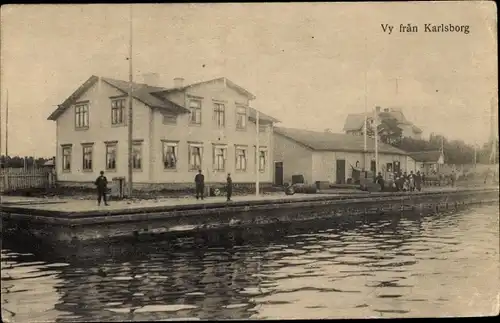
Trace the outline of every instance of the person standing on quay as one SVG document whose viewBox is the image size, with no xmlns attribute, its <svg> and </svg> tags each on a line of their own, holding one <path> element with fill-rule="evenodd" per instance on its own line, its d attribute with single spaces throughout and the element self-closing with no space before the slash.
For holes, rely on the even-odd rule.
<svg viewBox="0 0 500 323">
<path fill-rule="evenodd" d="M 231 201 L 232 191 L 232 182 L 231 175 L 232 174 L 228 173 L 227 180 L 227 185 L 226 189 L 227 197 L 227 201 Z"/>
<path fill-rule="evenodd" d="M 96 179 L 95 184 L 97 188 L 98 197 L 97 201 L 99 207 L 102 199 L 104 202 L 106 206 L 108 206 L 107 199 L 106 200 L 107 184 L 108 182 L 106 177 L 104 175 L 104 171 L 100 171 L 100 176 Z"/>
<path fill-rule="evenodd" d="M 421 191 L 422 178 L 420 172 L 421 171 L 417 171 L 417 172 L 414 178 L 415 178 L 415 186 L 416 190 Z"/>
<path fill-rule="evenodd" d="M 376 178 L 376 183 L 379 184 L 380 188 L 380 191 L 384 191 L 384 187 L 385 185 L 383 177 L 381 173 L 382 172 L 379 172 Z"/>
<path fill-rule="evenodd" d="M 195 177 L 196 193 L 196 197 L 197 201 L 201 196 L 201 200 L 205 199 L 204 198 L 204 176 L 202 173 L 201 169 L 200 169 Z"/>
</svg>

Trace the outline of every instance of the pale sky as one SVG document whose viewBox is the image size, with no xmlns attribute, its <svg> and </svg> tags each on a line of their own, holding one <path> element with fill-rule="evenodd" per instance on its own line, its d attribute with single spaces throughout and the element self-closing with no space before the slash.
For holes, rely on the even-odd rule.
<svg viewBox="0 0 500 323">
<path fill-rule="evenodd" d="M 434 132 L 471 143 L 487 141 L 490 130 L 490 102 L 498 88 L 496 9 L 494 2 L 455 2 L 433 3 L 332 3 L 180 4 L 134 5 L 134 79 L 140 82 L 141 73 L 156 72 L 160 74 L 163 87 L 171 87 L 174 77 L 182 77 L 189 83 L 224 76 L 257 95 L 251 106 L 282 120 L 282 126 L 341 132 L 347 114 L 365 112 L 365 94 L 368 107 L 401 106 L 406 116 L 428 134 Z M 5 92 L 9 89 L 9 154 L 55 156 L 55 122 L 46 120 L 50 113 L 92 74 L 128 80 L 129 5 L 11 5 L 1 7 L 1 61 L 2 155 L 5 151 Z M 424 33 L 424 23 L 440 24 L 469 25 L 470 33 Z M 408 23 L 418 25 L 419 33 L 384 33 L 380 24 L 400 25 Z"/>
</svg>

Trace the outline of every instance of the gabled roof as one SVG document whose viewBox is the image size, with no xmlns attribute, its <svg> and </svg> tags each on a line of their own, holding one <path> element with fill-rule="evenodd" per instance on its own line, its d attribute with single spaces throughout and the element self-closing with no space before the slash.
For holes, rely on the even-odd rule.
<svg viewBox="0 0 500 323">
<path fill-rule="evenodd" d="M 364 141 L 363 137 L 344 134 L 340 134 L 325 132 L 319 132 L 292 128 L 276 127 L 274 129 L 277 134 L 281 135 L 301 144 L 313 150 L 322 151 L 333 151 L 356 152 L 362 152 L 364 149 Z M 379 143 L 379 147 L 378 151 L 382 153 L 402 155 L 408 155 L 408 153 L 385 143 Z M 368 140 L 367 145 L 367 152 L 374 152 L 374 140 Z"/>
<path fill-rule="evenodd" d="M 219 78 L 211 79 L 211 80 L 194 83 L 182 86 L 183 87 L 177 87 L 165 89 L 162 90 L 162 92 L 169 92 L 182 91 L 186 89 L 208 83 L 213 82 L 222 81 L 223 83 L 224 81 L 227 86 L 232 88 L 248 97 L 251 101 L 257 97 L 242 87 L 233 82 L 225 77 L 221 77 Z"/>
<path fill-rule="evenodd" d="M 368 119 L 374 118 L 372 113 L 359 113 L 357 114 L 349 114 L 346 119 L 343 130 L 346 131 L 357 131 L 363 128 L 364 119 L 366 114 Z M 381 111 L 378 116 L 381 118 L 393 117 L 399 124 L 406 125 L 412 125 L 418 134 L 419 133 L 423 132 L 417 127 L 407 120 L 404 115 L 400 109 L 394 109 L 387 111 Z"/>
<path fill-rule="evenodd" d="M 435 151 L 430 151 L 410 152 L 409 154 L 415 161 L 420 162 L 431 162 L 436 163 L 439 159 L 443 153 L 439 150 L 433 150 Z"/>
<path fill-rule="evenodd" d="M 189 110 L 164 98 L 158 96 L 154 94 L 165 89 L 163 88 L 150 86 L 146 84 L 134 83 L 133 81 L 132 86 L 132 96 L 139 101 L 150 107 L 163 109 L 175 113 L 189 113 Z M 99 80 L 98 76 L 93 75 L 87 80 L 81 86 L 62 103 L 58 107 L 48 118 L 48 120 L 55 120 L 83 94 Z M 100 79 L 113 87 L 126 94 L 128 91 L 130 82 L 102 77 Z"/>
</svg>

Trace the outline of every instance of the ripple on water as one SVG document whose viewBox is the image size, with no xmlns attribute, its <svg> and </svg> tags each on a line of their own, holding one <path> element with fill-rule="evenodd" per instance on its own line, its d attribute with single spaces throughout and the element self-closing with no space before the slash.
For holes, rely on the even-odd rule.
<svg viewBox="0 0 500 323">
<path fill-rule="evenodd" d="M 497 295 L 490 278 L 499 276 L 498 259 L 498 245 L 490 242 L 498 240 L 498 210 L 481 213 L 473 212 L 407 221 L 402 217 L 399 223 L 375 220 L 349 228 L 335 227 L 279 238 L 270 242 L 260 241 L 258 245 L 249 240 L 242 245 L 234 246 L 193 248 L 189 242 L 177 243 L 175 249 L 168 249 L 161 240 L 121 247 L 127 255 L 112 255 L 54 261 L 2 250 L 2 313 L 20 321 L 24 318 L 42 318 L 48 321 L 65 320 L 73 315 L 80 321 L 98 320 L 105 321 L 129 318 L 145 320 L 176 320 L 232 318 L 239 319 L 332 318 L 433 316 L 471 314 L 463 295 L 467 295 L 486 313 Z M 105 274 L 103 278 L 98 274 L 99 267 Z M 8 315 L 5 309 L 15 312 Z"/>
<path fill-rule="evenodd" d="M 175 312 L 185 310 L 195 309 L 198 307 L 197 306 L 185 304 L 175 304 L 173 305 L 147 305 L 143 307 L 139 308 L 135 310 L 135 313 L 154 312 Z"/>
</svg>

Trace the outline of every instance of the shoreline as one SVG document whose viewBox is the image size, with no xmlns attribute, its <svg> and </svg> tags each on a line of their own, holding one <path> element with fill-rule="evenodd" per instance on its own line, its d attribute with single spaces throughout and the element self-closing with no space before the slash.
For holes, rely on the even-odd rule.
<svg viewBox="0 0 500 323">
<path fill-rule="evenodd" d="M 434 212 L 443 209 L 455 209 L 463 206 L 498 201 L 499 193 L 498 187 L 481 188 L 443 188 L 425 192 L 372 193 L 356 194 L 298 194 L 290 196 L 282 195 L 262 197 L 235 197 L 234 201 L 225 202 L 225 198 L 215 197 L 202 202 L 191 199 L 166 200 L 155 203 L 150 201 L 135 203 L 128 201 L 115 202 L 108 207 L 104 206 L 97 207 L 94 201 L 68 201 L 60 203 L 34 203 L 33 198 L 30 204 L 8 201 L 1 205 L 3 227 L 10 229 L 4 231 L 16 234 L 33 236 L 43 241 L 56 242 L 72 242 L 118 238 L 136 238 L 140 236 L 160 234 L 175 234 L 179 232 L 198 232 L 217 228 L 255 226 L 357 215 L 369 216 L 375 214 L 401 212 L 401 211 Z"/>
</svg>

